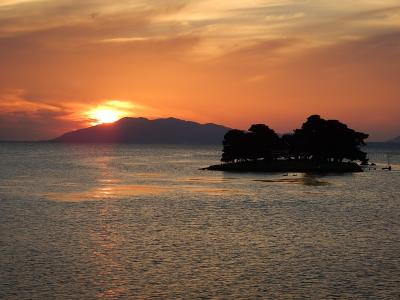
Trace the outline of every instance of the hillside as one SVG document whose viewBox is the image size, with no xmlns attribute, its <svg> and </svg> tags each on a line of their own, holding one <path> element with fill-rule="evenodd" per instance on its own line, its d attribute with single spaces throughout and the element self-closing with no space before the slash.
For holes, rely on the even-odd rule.
<svg viewBox="0 0 400 300">
<path fill-rule="evenodd" d="M 125 117 L 114 123 L 106 124 L 102 124 L 66 133 L 61 136 L 51 140 L 52 142 L 73 143 L 121 143 L 144 144 L 220 144 L 223 139 L 224 134 L 230 129 L 221 125 L 211 124 L 201 124 L 194 122 L 171 118 L 150 120 L 145 118 L 133 118 Z"/>
<path fill-rule="evenodd" d="M 397 137 L 393 139 L 388 141 L 388 142 L 393 143 L 400 143 L 400 136 Z"/>
</svg>

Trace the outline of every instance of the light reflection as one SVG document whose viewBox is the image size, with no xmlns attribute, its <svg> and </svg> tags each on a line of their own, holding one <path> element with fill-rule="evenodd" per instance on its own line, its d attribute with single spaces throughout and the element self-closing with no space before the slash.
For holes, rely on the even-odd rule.
<svg viewBox="0 0 400 300">
<path fill-rule="evenodd" d="M 97 216 L 97 226 L 92 229 L 89 233 L 88 238 L 93 244 L 93 249 L 92 256 L 95 260 L 95 269 L 96 277 L 102 288 L 96 295 L 99 298 L 114 298 L 112 299 L 123 297 L 127 292 L 129 272 L 121 262 L 121 257 L 124 255 L 123 250 L 123 246 L 126 241 L 122 232 L 115 227 L 115 224 L 110 223 L 109 221 L 115 213 L 121 213 L 119 209 L 116 210 L 112 204 L 103 204 Z"/>
<path fill-rule="evenodd" d="M 322 181 L 318 179 L 315 175 L 306 173 L 304 174 L 299 174 L 295 173 L 293 174 L 286 174 L 282 176 L 285 176 L 281 178 L 265 179 L 255 179 L 254 181 L 258 182 L 271 183 L 282 183 L 297 184 L 307 186 L 322 186 L 329 185 L 330 183 L 326 181 Z"/>
<path fill-rule="evenodd" d="M 51 193 L 45 194 L 49 200 L 63 202 L 82 202 L 108 200 L 117 200 L 130 197 L 144 195 L 157 195 L 170 190 L 167 187 L 154 184 L 138 184 L 135 182 L 132 184 L 123 182 L 118 173 L 113 167 L 119 149 L 117 145 L 108 145 L 100 151 L 104 152 L 104 155 L 97 156 L 86 161 L 82 166 L 93 171 L 94 186 L 85 186 L 85 190 L 81 191 Z M 157 173 L 148 173 L 148 178 L 154 178 L 161 175 Z M 144 173 L 138 177 L 144 177 Z"/>
<path fill-rule="evenodd" d="M 47 195 L 47 198 L 54 201 L 65 202 L 83 202 L 87 201 L 110 200 L 118 200 L 122 198 L 126 198 L 130 196 L 151 195 L 156 195 L 160 194 L 169 190 L 169 188 L 160 186 L 150 185 L 111 185 L 113 186 L 100 187 L 87 191 L 82 192 L 64 193 L 52 193 Z"/>
</svg>

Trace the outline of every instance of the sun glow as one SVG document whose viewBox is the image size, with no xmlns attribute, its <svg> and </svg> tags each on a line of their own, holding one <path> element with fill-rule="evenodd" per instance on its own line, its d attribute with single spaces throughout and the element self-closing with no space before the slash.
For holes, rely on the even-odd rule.
<svg viewBox="0 0 400 300">
<path fill-rule="evenodd" d="M 85 106 L 86 110 L 82 110 L 82 114 L 86 119 L 92 126 L 102 124 L 112 123 L 117 121 L 122 118 L 127 117 L 134 117 L 139 115 L 142 116 L 148 116 L 152 113 L 151 109 L 145 106 L 134 103 L 129 100 L 117 100 L 114 99 L 110 100 L 104 100 L 97 105 L 93 107 L 89 107 Z"/>
<path fill-rule="evenodd" d="M 94 120 L 96 124 L 108 123 L 112 123 L 116 121 L 121 118 L 121 114 L 119 111 L 108 109 L 97 109 L 99 110 L 94 110 L 91 114 L 91 116 Z"/>
</svg>

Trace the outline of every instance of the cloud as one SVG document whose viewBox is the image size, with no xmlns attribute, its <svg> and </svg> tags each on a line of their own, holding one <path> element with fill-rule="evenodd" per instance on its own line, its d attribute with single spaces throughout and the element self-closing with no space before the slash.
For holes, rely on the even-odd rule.
<svg viewBox="0 0 400 300">
<path fill-rule="evenodd" d="M 0 3 L 0 104 L 2 120 L 1 130 L 3 138 L 19 131 L 15 136 L 28 137 L 31 129 L 33 138 L 50 137 L 49 127 L 55 127 L 56 132 L 83 125 L 82 113 L 114 99 L 119 99 L 147 108 L 140 111 L 144 116 L 174 116 L 221 123 L 234 127 L 247 128 L 250 122 L 265 122 L 282 132 L 297 126 L 308 114 L 317 112 L 332 118 L 343 118 L 375 132 L 380 137 L 400 129 L 395 121 L 399 106 L 398 95 L 400 11 L 397 1 L 353 0 L 351 6 L 344 0 L 333 1 L 247 0 L 236 1 L 210 0 L 195 1 L 127 0 L 118 1 L 100 0 L 80 1 L 76 0 L 10 1 Z M 41 117 L 47 117 L 50 126 L 42 125 Z M 14 124 L 15 130 L 5 124 Z M 361 113 L 369 118 L 359 118 Z"/>
<path fill-rule="evenodd" d="M 0 103 L 0 140 L 36 140 L 49 138 L 62 132 L 68 130 L 81 127 L 85 122 L 84 118 L 80 118 L 70 107 L 62 105 L 35 101 L 26 98 L 26 94 L 24 90 L 1 90 Z"/>
<path fill-rule="evenodd" d="M 50 110 L 40 110 L 34 112 L 18 111 L 5 114 L 4 112 L 0 113 L 0 139 L 3 140 L 16 141 L 20 140 L 24 141 L 41 140 L 49 139 L 57 136 L 64 132 L 81 127 L 82 123 L 75 121 L 65 119 L 70 113 L 48 111 Z"/>
<path fill-rule="evenodd" d="M 386 135 L 396 135 L 400 129 L 398 125 L 398 115 L 400 111 L 400 87 L 397 83 L 397 74 L 400 74 L 400 30 L 359 39 L 343 41 L 336 44 L 299 51 L 272 65 L 265 60 L 260 59 L 267 53 L 260 45 L 247 51 L 250 59 L 260 64 L 253 68 L 254 75 L 249 75 L 248 98 L 259 99 L 258 104 L 260 111 L 268 111 L 282 120 L 289 119 L 298 123 L 305 117 L 312 112 L 323 114 L 331 118 L 342 118 L 346 121 L 360 127 L 368 132 L 372 132 L 372 138 L 384 139 L 383 126 L 386 131 Z M 278 102 L 280 105 L 273 104 Z"/>
</svg>

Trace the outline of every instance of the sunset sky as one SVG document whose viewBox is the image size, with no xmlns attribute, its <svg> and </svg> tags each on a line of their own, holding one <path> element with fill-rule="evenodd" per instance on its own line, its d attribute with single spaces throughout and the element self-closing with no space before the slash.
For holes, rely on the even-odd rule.
<svg viewBox="0 0 400 300">
<path fill-rule="evenodd" d="M 174 117 L 206 123 L 211 122 L 246 130 L 251 123 L 265 123 L 279 132 L 285 133 L 299 126 L 308 115 L 317 113 L 324 117 L 342 120 L 354 128 L 371 134 L 371 140 L 384 140 L 400 135 L 400 0 L 194 0 L 118 0 L 0 0 L 0 140 L 34 140 L 52 138 L 66 131 L 96 124 L 98 111 L 113 110 L 119 116 Z"/>
</svg>

